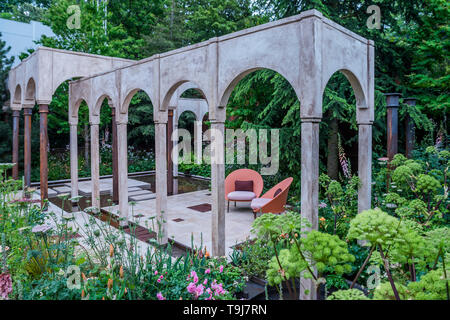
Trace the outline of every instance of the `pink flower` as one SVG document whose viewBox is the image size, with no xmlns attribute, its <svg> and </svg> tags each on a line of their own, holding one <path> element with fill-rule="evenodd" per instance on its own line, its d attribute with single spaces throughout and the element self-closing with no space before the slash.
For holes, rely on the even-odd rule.
<svg viewBox="0 0 450 320">
<path fill-rule="evenodd" d="M 219 272 L 222 273 L 224 268 L 224 267 L 222 264 L 219 268 Z"/>
<path fill-rule="evenodd" d="M 204 291 L 204 287 L 201 283 L 199 286 L 198 285 L 195 291 L 195 295 L 197 299 L 200 295 L 202 295 Z"/>
<path fill-rule="evenodd" d="M 3 299 L 7 300 L 9 295 L 12 291 L 12 281 L 11 276 L 10 274 L 5 272 L 5 273 L 0 274 L 0 297 Z"/>
<path fill-rule="evenodd" d="M 195 271 L 192 271 L 190 275 L 192 277 L 193 277 L 195 285 L 198 281 L 198 277 Z"/>
<path fill-rule="evenodd" d="M 205 274 L 209 274 L 211 272 L 210 268 L 209 268 L 205 270 Z"/>
<path fill-rule="evenodd" d="M 187 287 L 187 291 L 191 294 L 194 294 L 195 290 L 196 292 L 196 287 L 195 283 L 191 282 Z"/>
<path fill-rule="evenodd" d="M 213 293 L 211 289 L 209 288 L 207 288 L 206 291 L 207 294 L 209 294 L 209 297 L 206 298 L 206 300 L 215 300 L 213 297 Z"/>
<path fill-rule="evenodd" d="M 165 296 L 164 298 L 161 292 L 160 291 L 157 295 L 157 299 L 160 300 L 166 300 Z"/>
<path fill-rule="evenodd" d="M 203 283 L 205 286 L 207 284 L 208 280 L 209 279 L 205 279 Z"/>
<path fill-rule="evenodd" d="M 156 271 L 155 270 L 154 275 L 157 275 L 158 273 L 158 271 Z"/>
</svg>

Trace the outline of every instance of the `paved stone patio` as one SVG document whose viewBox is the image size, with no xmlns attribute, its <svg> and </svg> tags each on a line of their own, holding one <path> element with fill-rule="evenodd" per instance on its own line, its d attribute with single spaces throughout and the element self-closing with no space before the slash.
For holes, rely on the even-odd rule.
<svg viewBox="0 0 450 320">
<path fill-rule="evenodd" d="M 191 236 L 193 236 L 193 241 L 194 247 L 199 247 L 203 242 L 203 246 L 207 248 L 208 252 L 211 252 L 212 241 L 211 236 L 211 211 L 201 212 L 187 208 L 189 207 L 207 203 L 211 205 L 211 192 L 208 190 L 203 190 L 175 195 L 167 197 L 167 204 L 168 212 L 164 215 L 168 223 L 168 237 L 186 246 L 191 247 Z M 251 236 L 250 232 L 252 224 L 254 220 L 252 211 L 249 203 L 241 202 L 234 207 L 234 203 L 230 203 L 230 212 L 226 212 L 225 226 L 226 236 L 226 257 L 233 251 L 233 246 L 244 241 Z M 151 200 L 141 201 L 130 207 L 130 220 L 136 221 L 140 225 L 146 227 L 150 227 L 155 224 L 156 210 L 156 198 Z M 119 210 L 119 206 L 104 207 L 103 209 L 114 214 Z M 134 218 L 134 217 L 142 215 L 142 217 Z"/>
<path fill-rule="evenodd" d="M 112 178 L 105 178 L 100 180 L 99 186 L 100 188 L 100 194 L 108 194 L 112 192 L 113 186 L 113 182 Z M 86 181 L 81 181 L 78 183 L 79 195 L 91 195 L 92 189 L 92 183 L 90 179 Z M 128 179 L 128 186 L 129 192 L 131 188 L 136 189 L 136 188 L 145 189 L 150 189 L 150 184 L 146 182 L 141 181 L 129 178 Z M 71 183 L 64 184 L 69 188 L 69 193 L 70 191 Z"/>
</svg>

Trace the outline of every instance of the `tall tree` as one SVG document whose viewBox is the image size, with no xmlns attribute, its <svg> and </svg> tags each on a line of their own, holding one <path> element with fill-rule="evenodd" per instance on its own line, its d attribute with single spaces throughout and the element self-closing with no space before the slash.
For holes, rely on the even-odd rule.
<svg viewBox="0 0 450 320">
<path fill-rule="evenodd" d="M 1 109 L 9 98 L 9 92 L 7 87 L 7 83 L 8 73 L 14 61 L 14 57 L 7 58 L 7 55 L 10 50 L 10 47 L 6 47 L 6 42 L 2 40 L 2 35 L 0 32 L 0 113 L 7 112 Z M 10 146 L 12 145 L 11 140 L 12 134 L 12 130 L 10 122 L 0 121 L 0 136 L 3 137 L 0 142 L 0 162 L 4 162 L 9 161 L 11 152 Z M 2 118 L 6 118 L 4 114 L 2 114 Z"/>
</svg>

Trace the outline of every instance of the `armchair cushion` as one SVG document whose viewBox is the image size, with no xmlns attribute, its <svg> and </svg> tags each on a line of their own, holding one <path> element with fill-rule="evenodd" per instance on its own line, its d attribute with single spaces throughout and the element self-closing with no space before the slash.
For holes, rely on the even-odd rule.
<svg viewBox="0 0 450 320">
<path fill-rule="evenodd" d="M 259 209 L 272 200 L 273 199 L 267 198 L 255 198 L 257 199 L 253 199 L 251 203 L 251 207 L 253 210 L 257 210 Z"/>
<path fill-rule="evenodd" d="M 244 181 L 236 180 L 235 183 L 235 191 L 244 191 L 253 192 L 253 182 L 252 180 Z"/>
<path fill-rule="evenodd" d="M 234 192 L 230 192 L 227 196 L 229 201 L 250 201 L 255 198 L 256 198 L 256 196 L 254 192 L 244 191 L 232 191 Z"/>
<path fill-rule="evenodd" d="M 278 194 L 282 192 L 282 189 L 280 188 L 278 188 L 275 192 L 273 197 L 275 198 Z"/>
</svg>

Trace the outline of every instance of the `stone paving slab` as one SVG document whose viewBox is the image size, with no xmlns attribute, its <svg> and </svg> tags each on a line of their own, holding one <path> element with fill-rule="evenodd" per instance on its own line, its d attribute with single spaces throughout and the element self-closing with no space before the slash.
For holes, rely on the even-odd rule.
<svg viewBox="0 0 450 320">
<path fill-rule="evenodd" d="M 128 191 L 129 193 L 131 192 L 144 190 L 142 188 L 138 187 L 128 187 Z"/>
<path fill-rule="evenodd" d="M 48 188 L 48 196 L 49 198 L 57 196 L 58 192 L 50 188 Z M 36 194 L 40 196 L 40 189 L 38 189 L 34 192 L 36 192 Z"/>
<path fill-rule="evenodd" d="M 143 195 L 154 194 L 150 191 L 148 190 L 138 189 L 140 190 L 132 191 L 128 190 L 128 194 L 129 198 L 131 196 L 136 196 Z"/>
<path fill-rule="evenodd" d="M 61 186 L 59 187 L 53 187 L 53 191 L 54 190 L 59 193 L 64 193 L 71 192 L 71 188 L 66 186 Z"/>
<path fill-rule="evenodd" d="M 100 190 L 100 194 L 111 194 L 113 187 L 113 183 L 112 178 L 106 178 L 100 180 L 99 185 Z M 81 181 L 78 183 L 78 187 L 80 195 L 90 195 L 92 192 L 92 184 L 90 180 L 85 181 Z M 150 189 L 151 185 L 148 183 L 133 179 L 128 178 L 128 188 L 134 187 L 144 189 Z M 70 187 L 70 183 L 65 185 Z"/>
<path fill-rule="evenodd" d="M 130 200 L 135 201 L 139 201 L 155 199 L 157 194 L 149 192 L 146 194 L 131 196 L 129 198 Z"/>
</svg>

